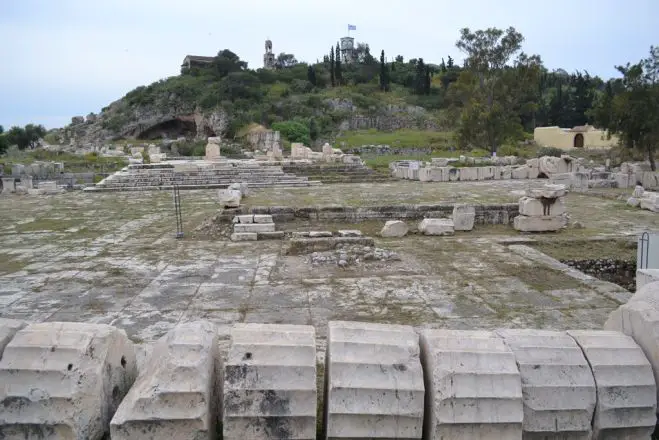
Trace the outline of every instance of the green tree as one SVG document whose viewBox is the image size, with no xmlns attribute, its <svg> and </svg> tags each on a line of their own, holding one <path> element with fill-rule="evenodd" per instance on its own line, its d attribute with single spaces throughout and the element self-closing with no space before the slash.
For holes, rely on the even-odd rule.
<svg viewBox="0 0 659 440">
<path fill-rule="evenodd" d="M 307 80 L 315 87 L 317 84 L 316 74 L 315 69 L 313 66 L 309 66 L 307 72 Z"/>
<path fill-rule="evenodd" d="M 279 131 L 284 138 L 291 142 L 300 142 L 310 146 L 311 141 L 310 134 L 310 127 L 307 125 L 297 121 L 286 121 L 272 124 L 272 130 Z"/>
<path fill-rule="evenodd" d="M 47 133 L 45 129 L 42 125 L 28 124 L 23 128 L 14 126 L 4 135 L 9 145 L 17 145 L 20 150 L 23 150 L 27 148 L 33 149 L 38 145 L 38 141 Z"/>
<path fill-rule="evenodd" d="M 229 73 L 243 71 L 247 69 L 247 63 L 243 61 L 234 53 L 227 49 L 220 51 L 213 61 L 212 66 L 215 73 L 221 78 L 226 77 Z"/>
<path fill-rule="evenodd" d="M 343 82 L 342 71 L 341 55 L 339 43 L 337 41 L 337 45 L 335 47 L 335 80 L 337 85 L 342 85 Z"/>
<path fill-rule="evenodd" d="M 382 49 L 380 60 L 380 90 L 386 92 L 390 91 L 390 84 L 391 78 L 390 80 L 389 70 L 385 58 L 385 53 Z"/>
<path fill-rule="evenodd" d="M 460 75 L 459 82 L 464 80 L 468 97 L 464 102 L 458 136 L 461 144 L 480 146 L 487 145 L 493 153 L 504 141 L 521 135 L 522 129 L 519 114 L 521 99 L 518 81 L 534 82 L 534 75 L 526 75 L 526 72 L 538 73 L 541 62 L 538 56 L 527 57 L 521 50 L 522 35 L 511 27 L 505 31 L 494 28 L 472 32 L 467 28 L 461 29 L 461 36 L 455 45 L 467 55 L 465 62 L 469 75 Z M 516 53 L 518 56 L 513 67 L 507 65 Z M 449 64 L 453 65 L 450 57 Z"/>
<path fill-rule="evenodd" d="M 8 142 L 6 137 L 4 134 L 4 128 L 1 124 L 0 127 L 0 154 L 4 154 L 8 148 Z"/>
<path fill-rule="evenodd" d="M 612 99 L 605 98 L 600 103 L 600 108 L 593 112 L 598 119 L 598 124 L 620 137 L 622 143 L 626 146 L 646 153 L 652 170 L 656 171 L 655 153 L 659 139 L 659 47 L 651 46 L 650 51 L 650 56 L 632 65 L 628 62 L 626 66 L 616 66 L 617 70 L 622 74 L 621 89 Z"/>
<path fill-rule="evenodd" d="M 332 46 L 330 51 L 329 60 L 330 66 L 331 86 L 335 88 L 336 82 L 335 65 L 335 61 L 334 59 L 335 55 L 334 47 Z"/>
<path fill-rule="evenodd" d="M 319 128 L 315 118 L 311 118 L 309 124 L 309 136 L 311 140 L 311 141 L 315 141 L 318 139 L 319 133 Z"/>
<path fill-rule="evenodd" d="M 292 54 L 289 54 L 281 52 L 277 57 L 275 64 L 276 68 L 286 68 L 294 66 L 298 64 L 296 57 Z"/>
</svg>

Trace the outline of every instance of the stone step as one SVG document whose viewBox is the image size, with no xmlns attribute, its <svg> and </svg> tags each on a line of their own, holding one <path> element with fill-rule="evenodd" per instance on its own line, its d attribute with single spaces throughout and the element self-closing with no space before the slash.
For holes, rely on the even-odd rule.
<svg viewBox="0 0 659 440">
<path fill-rule="evenodd" d="M 275 232 L 275 223 L 253 223 L 249 224 L 237 223 L 234 226 L 234 232 L 239 233 L 254 233 L 271 232 Z"/>
</svg>

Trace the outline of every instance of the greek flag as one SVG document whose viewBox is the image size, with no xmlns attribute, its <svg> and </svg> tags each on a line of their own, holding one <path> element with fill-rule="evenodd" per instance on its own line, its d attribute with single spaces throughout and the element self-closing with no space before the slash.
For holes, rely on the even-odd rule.
<svg viewBox="0 0 659 440">
<path fill-rule="evenodd" d="M 355 30 L 357 29 L 356 25 L 354 25 L 348 24 L 348 31 Z"/>
</svg>

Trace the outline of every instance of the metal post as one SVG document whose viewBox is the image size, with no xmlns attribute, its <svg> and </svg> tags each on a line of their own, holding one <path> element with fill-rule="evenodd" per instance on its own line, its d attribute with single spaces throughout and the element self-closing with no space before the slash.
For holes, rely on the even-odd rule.
<svg viewBox="0 0 659 440">
<path fill-rule="evenodd" d="M 173 196 L 175 213 L 176 221 L 176 239 L 183 238 L 183 232 L 182 217 L 180 199 L 180 190 L 178 185 L 174 183 L 173 188 Z"/>
</svg>

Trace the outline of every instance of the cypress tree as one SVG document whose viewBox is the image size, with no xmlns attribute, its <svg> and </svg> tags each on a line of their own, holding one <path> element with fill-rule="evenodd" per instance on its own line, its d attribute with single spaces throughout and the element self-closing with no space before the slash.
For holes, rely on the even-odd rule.
<svg viewBox="0 0 659 440">
<path fill-rule="evenodd" d="M 335 72 L 334 53 L 334 47 L 331 47 L 329 58 L 330 66 L 331 85 L 333 88 L 336 84 Z"/>
<path fill-rule="evenodd" d="M 340 47 L 338 41 L 335 50 L 335 78 L 337 85 L 341 85 L 342 83 L 342 79 L 341 58 Z"/>
</svg>

